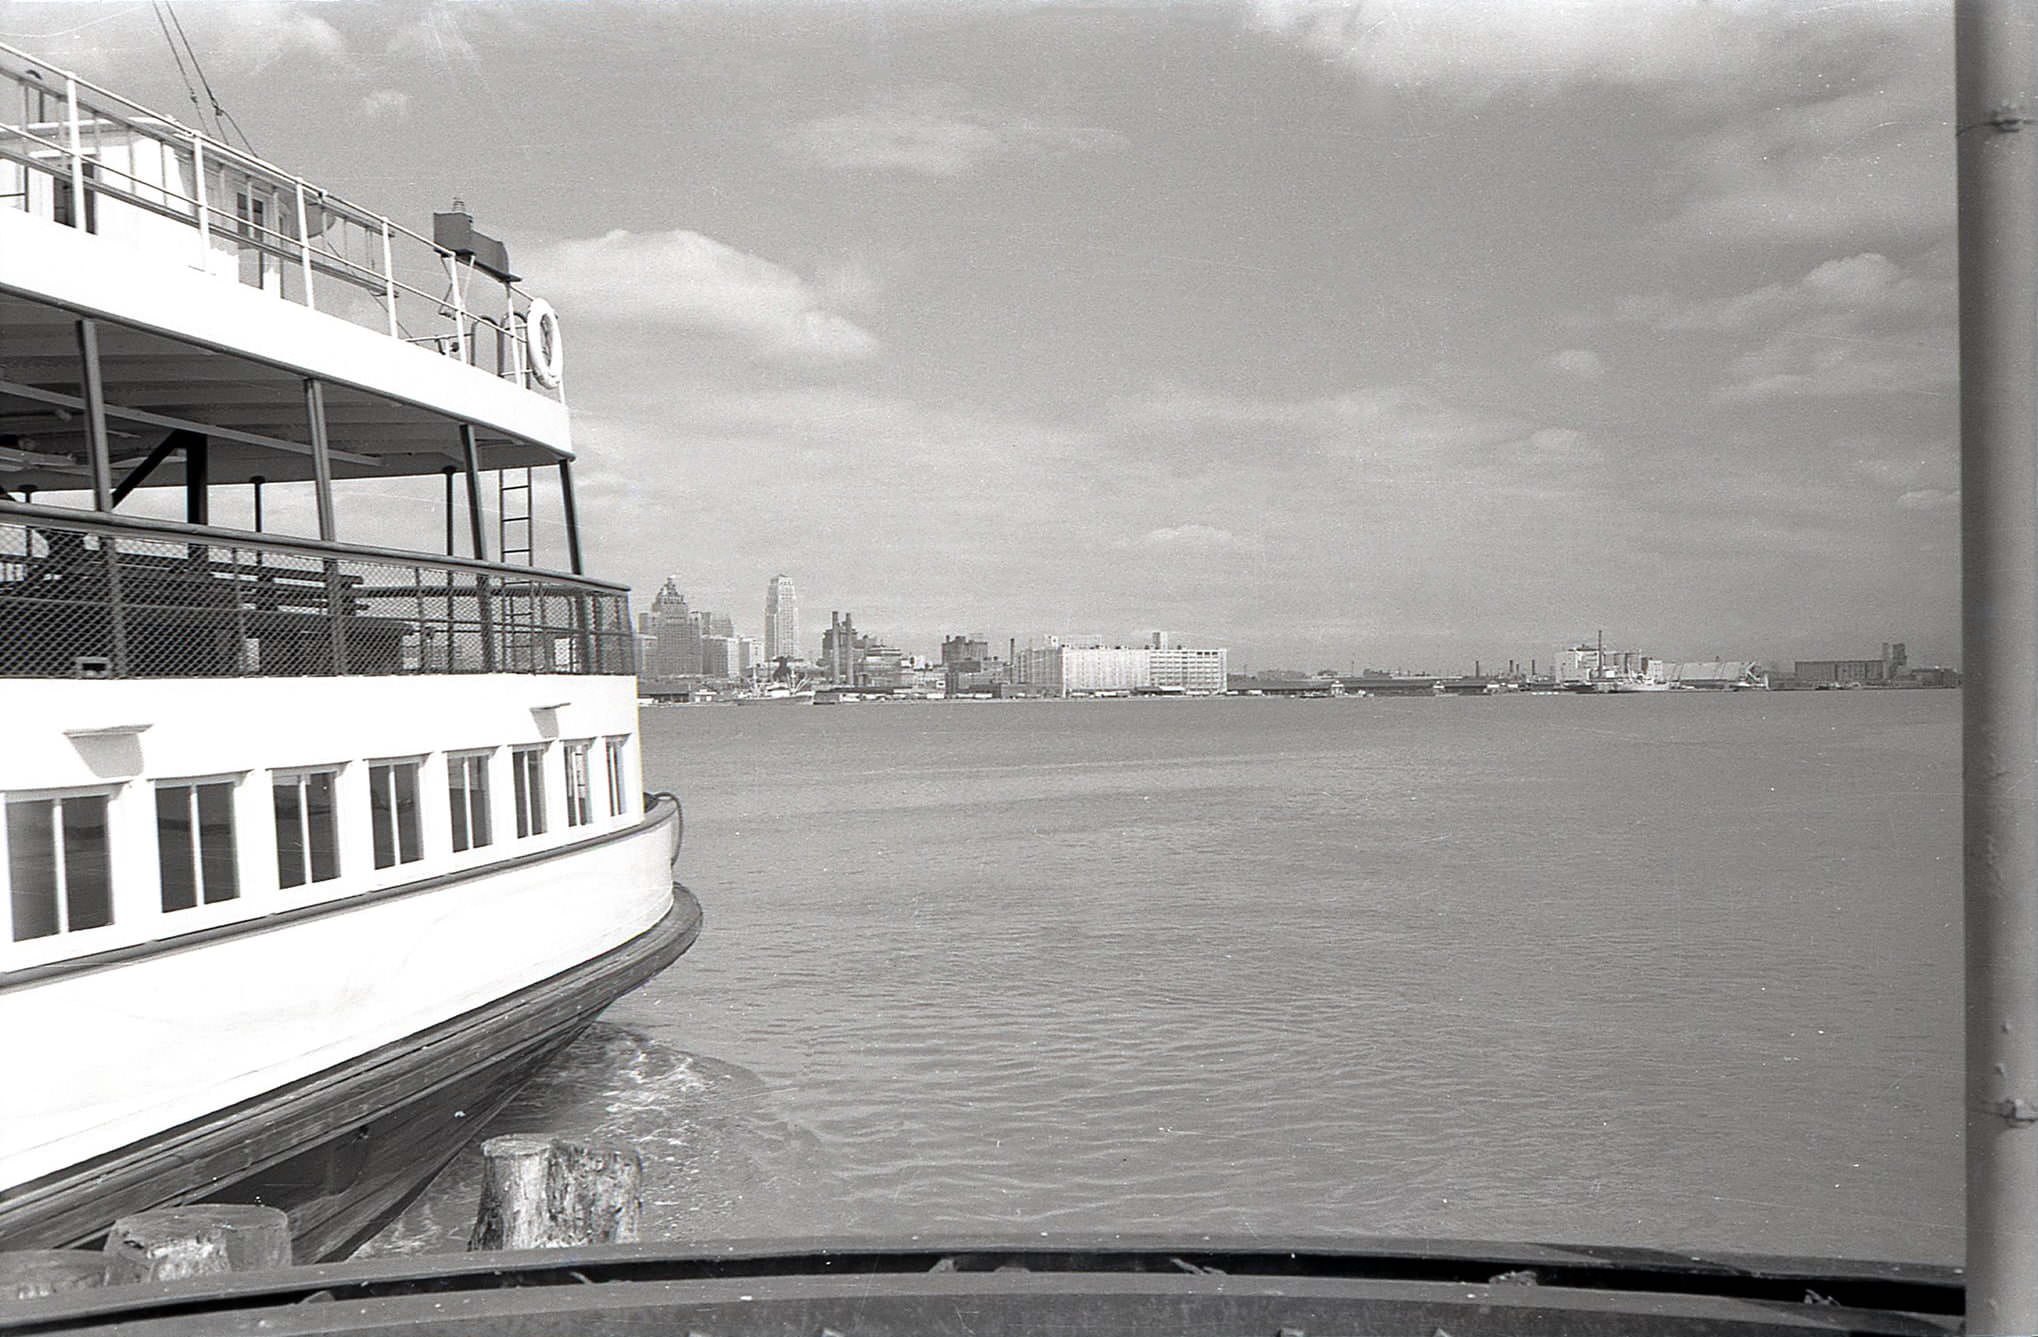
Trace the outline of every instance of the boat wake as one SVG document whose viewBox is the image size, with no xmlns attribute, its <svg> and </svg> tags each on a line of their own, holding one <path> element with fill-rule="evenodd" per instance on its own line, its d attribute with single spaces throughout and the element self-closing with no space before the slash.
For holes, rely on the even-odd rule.
<svg viewBox="0 0 2038 1337">
<path fill-rule="evenodd" d="M 811 1193 L 830 1173 L 814 1134 L 782 1116 L 771 1086 L 748 1069 L 679 1050 L 633 1028 L 598 1021 L 534 1077 L 407 1211 L 357 1253 L 363 1257 L 463 1250 L 481 1190 L 480 1140 L 501 1134 L 552 1131 L 586 1141 L 634 1147 L 643 1157 L 644 1239 L 692 1240 L 728 1237 L 750 1202 Z"/>
</svg>

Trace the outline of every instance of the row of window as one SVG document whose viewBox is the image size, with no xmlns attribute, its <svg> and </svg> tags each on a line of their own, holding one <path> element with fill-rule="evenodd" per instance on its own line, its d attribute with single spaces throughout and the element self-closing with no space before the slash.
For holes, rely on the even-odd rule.
<svg viewBox="0 0 2038 1337">
<path fill-rule="evenodd" d="M 113 923 L 107 793 L 7 799 L 5 823 L 13 940 L 22 941 Z M 239 898 L 240 893 L 234 811 L 235 779 L 158 782 L 155 793 L 161 908 L 167 913 Z M 340 877 L 339 767 L 271 773 L 278 885 L 287 889 Z M 373 867 L 382 870 L 422 860 L 421 758 L 372 761 L 367 767 Z M 446 759 L 451 850 L 464 852 L 492 845 L 489 751 L 452 753 Z M 540 836 L 547 830 L 546 744 L 510 750 L 516 837 Z M 566 823 L 574 828 L 595 820 L 590 739 L 560 744 Z M 624 783 L 627 736 L 604 738 L 607 816 L 620 818 L 630 811 Z"/>
</svg>

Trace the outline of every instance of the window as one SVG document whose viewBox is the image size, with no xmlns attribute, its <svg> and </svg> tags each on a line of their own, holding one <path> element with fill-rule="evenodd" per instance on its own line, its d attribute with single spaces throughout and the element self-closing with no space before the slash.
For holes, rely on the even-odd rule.
<svg viewBox="0 0 2038 1337">
<path fill-rule="evenodd" d="M 565 783 L 566 817 L 568 826 L 582 826 L 591 822 L 593 813 L 590 772 L 590 756 L 592 740 L 564 743 L 562 750 Z"/>
<path fill-rule="evenodd" d="M 274 789 L 279 885 L 286 888 L 337 878 L 340 873 L 336 813 L 337 770 L 322 770 L 275 776 Z"/>
<path fill-rule="evenodd" d="M 13 940 L 17 941 L 109 925 L 112 919 L 106 794 L 94 794 L 34 799 L 12 799 L 5 806 Z"/>
<path fill-rule="evenodd" d="M 419 806 L 419 777 L 422 763 L 418 761 L 371 762 L 369 769 L 371 816 L 373 831 L 374 866 L 379 869 L 422 859 Z"/>
<path fill-rule="evenodd" d="M 156 791 L 157 829 L 162 910 L 168 912 L 235 899 L 238 891 L 233 804 L 235 782 L 219 781 L 159 785 Z"/>
<path fill-rule="evenodd" d="M 483 752 L 448 756 L 448 776 L 451 817 L 452 849 L 457 852 L 488 846 L 492 841 L 489 802 L 488 771 L 489 755 Z"/>
<path fill-rule="evenodd" d="M 628 740 L 626 736 L 606 738 L 606 764 L 609 816 L 620 817 L 626 815 L 629 809 L 625 780 L 624 758 Z"/>
<path fill-rule="evenodd" d="M 514 749 L 512 756 L 517 835 L 521 838 L 541 834 L 546 830 L 542 761 L 544 747 Z"/>
</svg>

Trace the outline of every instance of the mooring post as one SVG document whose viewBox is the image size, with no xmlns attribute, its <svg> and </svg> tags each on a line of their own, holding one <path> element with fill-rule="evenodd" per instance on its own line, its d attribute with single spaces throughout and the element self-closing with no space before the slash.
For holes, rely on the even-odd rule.
<svg viewBox="0 0 2038 1337">
<path fill-rule="evenodd" d="M 185 1277 L 286 1267 L 293 1263 L 288 1216 L 279 1209 L 259 1205 L 202 1203 L 146 1211 L 118 1219 L 106 1237 L 105 1252 L 108 1284 L 169 1280 Z"/>
<path fill-rule="evenodd" d="M 108 1263 L 106 1255 L 96 1251 L 77 1249 L 35 1249 L 0 1253 L 0 1301 L 34 1299 L 70 1291 L 103 1286 L 106 1282 Z"/>
<path fill-rule="evenodd" d="M 554 1247 L 633 1242 L 641 1229 L 641 1157 L 633 1149 L 577 1143 L 552 1134 L 498 1136 L 483 1143 L 484 1175 L 480 1205 L 468 1245 L 469 1251 Z"/>
</svg>

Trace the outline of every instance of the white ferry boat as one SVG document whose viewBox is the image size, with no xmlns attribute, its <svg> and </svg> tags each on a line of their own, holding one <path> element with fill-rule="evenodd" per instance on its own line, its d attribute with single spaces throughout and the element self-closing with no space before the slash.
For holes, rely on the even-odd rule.
<svg viewBox="0 0 2038 1337">
<path fill-rule="evenodd" d="M 674 961 L 699 931 L 699 906 L 671 878 L 681 829 L 676 799 L 643 797 L 628 592 L 582 574 L 557 315 L 519 288 L 503 248 L 454 211 L 425 236 L 17 50 L 0 46 L 0 822 L 0 1026 L 9 1060 L 0 1088 L 0 1248 L 81 1244 L 133 1210 L 194 1200 L 263 1201 L 290 1211 L 301 1261 L 346 1255 L 404 1205 L 529 1074 L 615 998 Z M 403 475 L 444 479 L 444 535 L 430 506 L 420 534 L 395 540 L 387 506 L 361 504 L 377 544 L 337 517 L 335 494 Z M 556 470 L 569 571 L 539 570 L 504 547 L 528 549 L 530 470 Z M 265 533 L 265 486 L 289 484 L 316 503 L 316 539 Z M 177 521 L 130 514 L 137 487 L 158 491 Z M 498 544 L 489 554 L 483 489 L 497 491 Z M 212 522 L 231 497 L 236 528 Z"/>
</svg>

